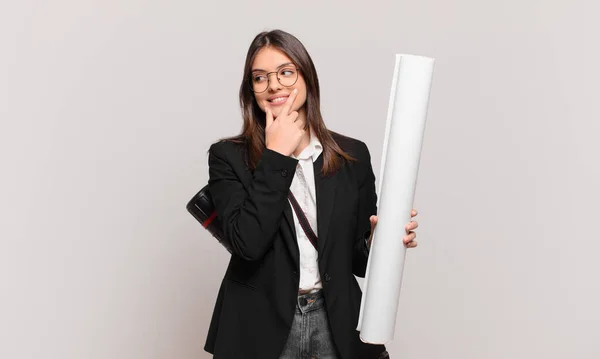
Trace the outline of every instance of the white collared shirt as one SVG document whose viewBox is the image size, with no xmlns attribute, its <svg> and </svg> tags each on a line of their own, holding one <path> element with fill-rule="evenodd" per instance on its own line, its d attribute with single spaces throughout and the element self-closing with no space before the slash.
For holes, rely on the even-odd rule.
<svg viewBox="0 0 600 359">
<path fill-rule="evenodd" d="M 311 127 L 310 132 L 310 141 L 308 145 L 297 157 L 291 154 L 291 157 L 299 160 L 290 189 L 304 212 L 316 236 L 318 237 L 317 221 L 315 179 L 313 164 L 322 152 L 322 146 Z M 300 278 L 299 289 L 304 290 L 317 289 L 322 287 L 318 266 L 318 253 L 306 235 L 301 226 L 294 210 L 292 208 L 300 256 Z"/>
</svg>

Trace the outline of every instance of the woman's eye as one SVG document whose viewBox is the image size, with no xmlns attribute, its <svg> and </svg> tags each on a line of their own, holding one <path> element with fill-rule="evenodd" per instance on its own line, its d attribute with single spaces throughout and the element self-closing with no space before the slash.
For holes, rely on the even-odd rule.
<svg viewBox="0 0 600 359">
<path fill-rule="evenodd" d="M 292 76 L 294 74 L 294 70 L 292 69 L 284 69 L 281 71 L 281 75 L 284 76 Z"/>
<path fill-rule="evenodd" d="M 256 82 L 261 82 L 265 81 L 265 76 L 261 75 L 256 75 L 255 77 L 254 75 L 253 81 Z"/>
</svg>

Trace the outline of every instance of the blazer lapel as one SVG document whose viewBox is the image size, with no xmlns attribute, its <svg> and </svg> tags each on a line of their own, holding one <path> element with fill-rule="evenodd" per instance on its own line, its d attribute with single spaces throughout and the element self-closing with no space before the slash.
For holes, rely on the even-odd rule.
<svg viewBox="0 0 600 359">
<path fill-rule="evenodd" d="M 284 209 L 284 217 L 288 225 L 289 233 L 283 233 L 283 237 L 293 259 L 295 267 L 299 269 L 299 249 L 297 241 L 297 235 L 295 229 L 295 225 L 291 205 L 288 200 Z"/>
<path fill-rule="evenodd" d="M 313 164 L 315 181 L 315 190 L 317 201 L 317 229 L 319 260 L 321 260 L 323 251 L 328 240 L 328 232 L 335 200 L 336 181 L 337 177 L 335 174 L 327 177 L 323 175 L 321 169 L 324 162 L 322 153 Z M 290 231 L 290 235 L 285 235 L 284 238 L 292 256 L 295 266 L 299 267 L 299 249 L 297 241 L 297 234 L 295 230 L 295 224 L 293 216 L 293 210 L 289 202 L 284 209 L 284 217 L 288 225 Z"/>
<path fill-rule="evenodd" d="M 331 219 L 335 198 L 336 181 L 337 177 L 335 174 L 327 177 L 323 175 L 321 169 L 324 162 L 322 153 L 313 164 L 315 183 L 315 190 L 317 201 L 317 230 L 318 242 L 319 262 L 323 258 L 322 254 L 329 238 L 328 234 L 329 226 Z M 289 235 L 284 235 L 284 239 L 290 251 L 296 267 L 299 267 L 299 249 L 297 241 L 297 235 L 295 229 L 295 224 L 293 216 L 293 210 L 289 202 L 284 209 L 284 217 L 288 225 Z"/>
<path fill-rule="evenodd" d="M 332 218 L 332 212 L 334 205 L 336 189 L 336 185 L 337 175 L 335 174 L 327 177 L 322 174 L 323 156 L 322 153 L 314 163 L 315 184 L 317 203 L 317 229 L 319 261 L 323 258 L 322 252 L 323 253 L 329 238 L 328 232 L 330 223 Z"/>
</svg>

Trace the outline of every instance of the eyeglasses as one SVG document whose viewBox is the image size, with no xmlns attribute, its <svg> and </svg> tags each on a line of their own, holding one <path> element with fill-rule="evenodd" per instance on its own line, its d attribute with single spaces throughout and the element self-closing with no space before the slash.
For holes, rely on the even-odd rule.
<svg viewBox="0 0 600 359">
<path fill-rule="evenodd" d="M 252 89 L 255 93 L 261 93 L 267 90 L 270 82 L 270 76 L 268 75 L 275 73 L 277 76 L 278 81 L 282 86 L 287 87 L 293 86 L 296 82 L 298 78 L 298 69 L 294 67 L 284 67 L 275 72 L 270 72 L 266 73 L 262 72 L 257 72 L 253 73 L 250 81 Z"/>
</svg>

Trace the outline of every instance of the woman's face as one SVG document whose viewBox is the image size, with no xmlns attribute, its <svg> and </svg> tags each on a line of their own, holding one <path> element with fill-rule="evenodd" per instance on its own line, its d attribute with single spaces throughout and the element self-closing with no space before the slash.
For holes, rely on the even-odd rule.
<svg viewBox="0 0 600 359">
<path fill-rule="evenodd" d="M 252 73 L 252 81 L 255 87 L 261 91 L 266 86 L 266 90 L 260 93 L 254 92 L 255 98 L 260 108 L 265 111 L 268 106 L 275 118 L 279 115 L 283 106 L 294 89 L 298 89 L 297 96 L 292 107 L 292 111 L 297 111 L 303 107 L 306 101 L 307 93 L 306 84 L 303 77 L 300 73 L 291 59 L 284 53 L 276 48 L 268 47 L 263 47 L 256 55 L 251 69 Z M 280 79 L 282 83 L 278 80 L 278 75 Z"/>
</svg>

